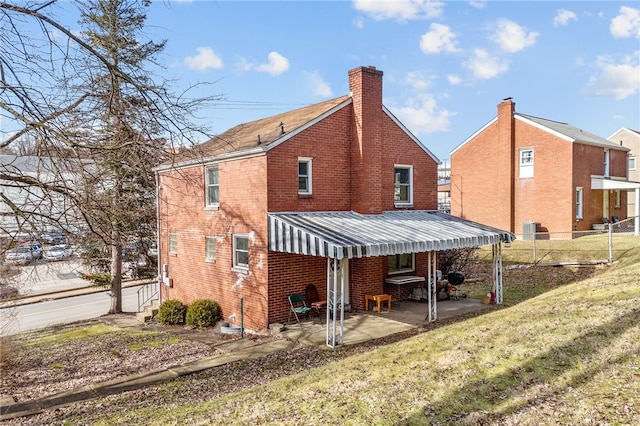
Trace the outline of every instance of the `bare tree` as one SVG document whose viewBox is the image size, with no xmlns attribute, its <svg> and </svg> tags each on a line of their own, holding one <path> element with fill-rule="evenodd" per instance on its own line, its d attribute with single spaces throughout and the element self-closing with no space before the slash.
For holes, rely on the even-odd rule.
<svg viewBox="0 0 640 426">
<path fill-rule="evenodd" d="M 59 10 L 56 0 L 19 5 L 0 2 L 0 119 L 3 123 L 0 151 L 18 153 L 25 140 L 34 141 L 28 146 L 46 165 L 46 173 L 27 173 L 16 167 L 0 167 L 0 179 L 5 187 L 34 194 L 30 203 L 16 203 L 6 193 L 2 194 L 5 207 L 0 215 L 12 216 L 20 227 L 40 228 L 52 224 L 63 229 L 83 225 L 111 249 L 111 267 L 112 313 L 122 312 L 122 248 L 126 243 L 155 236 L 155 183 L 152 168 L 161 161 L 169 161 L 178 146 L 190 145 L 208 132 L 193 123 L 194 114 L 200 106 L 220 98 L 216 96 L 191 99 L 170 93 L 171 82 L 155 77 L 152 69 L 166 44 L 142 39 L 149 0 L 92 0 L 63 3 L 65 7 L 77 6 L 83 32 L 78 33 L 62 25 L 55 17 Z"/>
</svg>

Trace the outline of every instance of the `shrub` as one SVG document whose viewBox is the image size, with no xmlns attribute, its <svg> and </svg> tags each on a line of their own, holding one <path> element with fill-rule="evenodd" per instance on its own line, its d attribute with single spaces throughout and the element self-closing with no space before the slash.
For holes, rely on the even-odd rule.
<svg viewBox="0 0 640 426">
<path fill-rule="evenodd" d="M 216 302 L 209 299 L 200 299 L 195 301 L 187 308 L 186 317 L 186 324 L 196 328 L 201 328 L 212 327 L 220 320 L 221 316 L 219 305 Z"/>
<path fill-rule="evenodd" d="M 169 325 L 183 324 L 185 321 L 185 316 L 187 311 L 187 307 L 181 302 L 175 299 L 171 299 L 164 302 L 160 305 L 156 319 L 162 324 Z"/>
</svg>

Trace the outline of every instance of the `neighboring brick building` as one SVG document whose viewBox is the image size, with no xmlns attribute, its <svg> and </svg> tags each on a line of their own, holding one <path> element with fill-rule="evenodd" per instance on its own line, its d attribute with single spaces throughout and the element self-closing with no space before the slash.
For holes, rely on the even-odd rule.
<svg viewBox="0 0 640 426">
<path fill-rule="evenodd" d="M 509 98 L 498 104 L 498 115 L 451 152 L 451 213 L 465 219 L 479 222 L 518 234 L 527 234 L 533 222 L 539 224 L 537 232 L 549 232 L 549 238 L 572 238 L 571 232 L 590 230 L 594 224 L 601 224 L 605 218 L 616 216 L 621 219 L 627 216 L 627 158 L 628 148 L 563 123 L 522 114 L 515 112 L 515 103 Z"/>
<path fill-rule="evenodd" d="M 239 322 L 241 297 L 243 301 L 245 328 L 264 331 L 271 323 L 286 321 L 290 313 L 286 295 L 303 292 L 307 284 L 314 284 L 331 307 L 364 309 L 366 294 L 380 294 L 385 291 L 384 282 L 389 275 L 408 274 L 424 281 L 435 275 L 435 250 L 467 246 L 472 236 L 474 243 L 493 244 L 511 240 L 512 234 L 466 222 L 437 212 L 437 160 L 382 104 L 382 72 L 372 67 L 359 67 L 348 72 L 351 94 L 310 106 L 234 127 L 189 152 L 175 162 L 158 168 L 159 198 L 159 261 L 163 278 L 162 299 L 178 299 L 187 304 L 198 298 L 209 298 L 219 302 L 225 319 L 233 317 Z"/>
</svg>

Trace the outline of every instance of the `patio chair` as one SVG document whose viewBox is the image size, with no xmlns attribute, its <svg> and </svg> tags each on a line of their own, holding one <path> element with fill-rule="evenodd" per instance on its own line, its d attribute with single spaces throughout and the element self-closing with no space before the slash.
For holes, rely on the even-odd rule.
<svg viewBox="0 0 640 426">
<path fill-rule="evenodd" d="M 288 296 L 288 300 L 290 305 L 290 309 L 289 316 L 287 323 L 288 325 L 290 322 L 292 313 L 295 317 L 297 322 L 302 329 L 302 325 L 300 322 L 299 315 L 309 315 L 311 308 L 307 306 L 302 295 L 300 294 L 293 294 Z"/>
<path fill-rule="evenodd" d="M 308 284 L 305 290 L 307 300 L 312 310 L 315 309 L 319 318 L 321 324 L 322 320 L 321 310 L 327 306 L 327 300 L 320 300 L 320 298 L 316 286 L 313 284 Z"/>
</svg>

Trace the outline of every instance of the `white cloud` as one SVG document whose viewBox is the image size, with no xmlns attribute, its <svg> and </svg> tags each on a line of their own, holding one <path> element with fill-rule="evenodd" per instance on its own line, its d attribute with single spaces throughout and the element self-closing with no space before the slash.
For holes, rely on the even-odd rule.
<svg viewBox="0 0 640 426">
<path fill-rule="evenodd" d="M 505 19 L 503 19 L 497 22 L 494 34 L 489 37 L 494 42 L 498 44 L 501 49 L 506 52 L 513 53 L 517 52 L 535 44 L 535 41 L 539 34 L 535 32 L 527 32 L 526 28 L 521 26 L 515 22 Z"/>
<path fill-rule="evenodd" d="M 433 95 L 428 93 L 421 93 L 413 98 L 409 99 L 403 107 L 390 108 L 403 124 L 405 124 L 411 131 L 417 135 L 424 135 L 440 131 L 448 131 L 450 126 L 450 119 L 456 114 L 445 109 L 439 109 Z"/>
<path fill-rule="evenodd" d="M 279 53 L 275 51 L 271 51 L 268 56 L 268 63 L 264 64 L 257 65 L 255 69 L 260 72 L 264 72 L 274 76 L 280 75 L 289 69 L 290 65 L 288 59 L 283 56 Z"/>
<path fill-rule="evenodd" d="M 353 5 L 355 9 L 366 14 L 375 20 L 395 19 L 396 21 L 403 22 L 411 20 L 428 19 L 435 18 L 441 16 L 445 3 L 440 1 L 426 0 L 395 0 L 391 1 L 369 0 L 354 0 Z"/>
<path fill-rule="evenodd" d="M 479 9 L 481 9 L 485 7 L 486 5 L 486 1 L 470 1 L 469 4 L 473 7 Z"/>
<path fill-rule="evenodd" d="M 635 54 L 624 57 L 620 63 L 613 63 L 612 59 L 608 57 L 599 57 L 597 65 L 601 70 L 599 73 L 591 77 L 587 87 L 583 90 L 584 94 L 591 96 L 608 97 L 612 97 L 618 100 L 624 99 L 640 91 L 640 50 L 633 53 Z"/>
<path fill-rule="evenodd" d="M 361 29 L 363 29 L 365 25 L 365 21 L 363 17 L 358 17 L 353 20 L 353 24 L 356 28 Z"/>
<path fill-rule="evenodd" d="M 420 42 L 420 47 L 423 53 L 428 54 L 434 54 L 442 52 L 452 53 L 459 50 L 456 46 L 455 33 L 451 31 L 449 26 L 437 23 L 432 23 L 430 26 L 430 31 L 422 35 Z"/>
<path fill-rule="evenodd" d="M 308 74 L 307 78 L 312 87 L 313 94 L 322 97 L 327 98 L 333 96 L 332 90 L 330 86 L 322 77 L 318 71 L 314 71 Z"/>
<path fill-rule="evenodd" d="M 620 14 L 611 20 L 610 29 L 612 35 L 617 38 L 624 37 L 631 37 L 640 38 L 640 10 L 625 6 L 620 7 Z"/>
<path fill-rule="evenodd" d="M 457 75 L 448 75 L 447 77 L 447 81 L 452 85 L 458 85 L 462 83 L 462 79 Z"/>
<path fill-rule="evenodd" d="M 560 9 L 554 18 L 553 23 L 555 27 L 562 26 L 567 26 L 570 20 L 577 20 L 577 15 L 572 11 L 564 9 Z"/>
<path fill-rule="evenodd" d="M 413 90 L 418 91 L 423 91 L 427 89 L 431 84 L 428 78 L 424 76 L 424 73 L 417 71 L 411 71 L 406 74 L 405 81 L 411 86 Z"/>
<path fill-rule="evenodd" d="M 208 47 L 199 47 L 196 49 L 198 53 L 196 56 L 189 56 L 184 59 L 185 64 L 190 68 L 202 72 L 206 71 L 210 69 L 219 69 L 223 67 L 223 62 L 221 58 L 216 54 L 212 48 Z"/>
<path fill-rule="evenodd" d="M 466 68 L 472 71 L 473 75 L 478 78 L 485 79 L 489 79 L 494 77 L 507 71 L 509 67 L 507 62 L 503 59 L 497 56 L 493 56 L 483 49 L 476 49 L 470 59 L 463 63 Z"/>
</svg>

